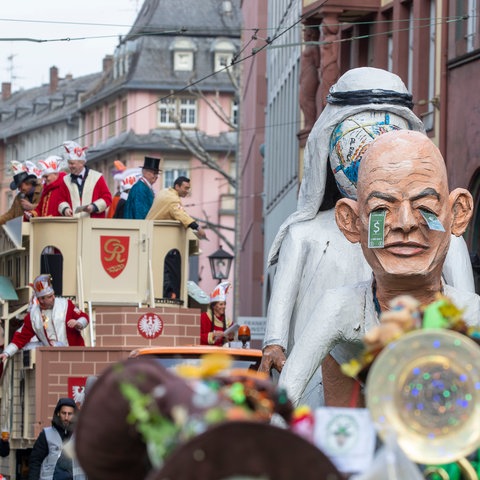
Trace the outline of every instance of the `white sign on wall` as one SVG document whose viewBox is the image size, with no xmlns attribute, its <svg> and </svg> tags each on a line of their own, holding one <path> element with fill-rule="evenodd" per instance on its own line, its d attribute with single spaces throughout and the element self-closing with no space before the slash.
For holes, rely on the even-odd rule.
<svg viewBox="0 0 480 480">
<path fill-rule="evenodd" d="M 250 328 L 251 338 L 253 340 L 259 340 L 263 341 L 265 333 L 266 321 L 266 317 L 246 317 L 240 316 L 242 317 L 238 317 L 237 323 L 240 325 L 246 325 Z"/>
</svg>

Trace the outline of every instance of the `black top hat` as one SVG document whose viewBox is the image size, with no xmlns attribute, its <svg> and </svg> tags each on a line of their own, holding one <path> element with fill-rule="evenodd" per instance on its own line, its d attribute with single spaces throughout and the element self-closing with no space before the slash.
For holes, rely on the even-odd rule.
<svg viewBox="0 0 480 480">
<path fill-rule="evenodd" d="M 34 174 L 30 174 L 24 171 L 14 175 L 13 180 L 10 185 L 10 190 L 15 190 L 20 187 L 21 184 L 26 181 L 32 179 L 37 179 L 37 178 Z"/>
<path fill-rule="evenodd" d="M 160 159 L 158 158 L 148 157 L 144 157 L 144 164 L 141 169 L 146 169 L 151 170 L 157 173 L 161 170 L 159 170 Z"/>
</svg>

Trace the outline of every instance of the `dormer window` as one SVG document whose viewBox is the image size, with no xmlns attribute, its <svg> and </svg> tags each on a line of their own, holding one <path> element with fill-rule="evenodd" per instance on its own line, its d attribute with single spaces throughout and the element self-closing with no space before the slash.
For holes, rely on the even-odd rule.
<svg viewBox="0 0 480 480">
<path fill-rule="evenodd" d="M 193 52 L 189 51 L 174 51 L 174 71 L 193 71 Z"/>
<path fill-rule="evenodd" d="M 214 71 L 224 70 L 225 68 L 230 66 L 236 49 L 234 44 L 230 40 L 222 39 L 218 39 L 212 44 L 211 50 L 214 54 Z"/>
<path fill-rule="evenodd" d="M 189 39 L 185 38 L 176 38 L 169 47 L 173 52 L 173 65 L 174 71 L 192 71 L 194 67 L 194 53 L 197 49 L 193 41 Z"/>
</svg>

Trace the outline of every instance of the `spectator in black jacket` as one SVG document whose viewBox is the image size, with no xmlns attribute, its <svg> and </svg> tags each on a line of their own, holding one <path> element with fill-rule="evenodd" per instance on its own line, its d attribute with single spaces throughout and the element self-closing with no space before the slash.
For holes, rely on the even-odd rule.
<svg viewBox="0 0 480 480">
<path fill-rule="evenodd" d="M 30 455 L 29 466 L 29 480 L 52 479 L 56 463 L 61 454 L 63 448 L 63 444 L 71 437 L 73 430 L 73 421 L 74 417 L 77 412 L 77 407 L 75 401 L 70 398 L 62 398 L 57 402 L 52 420 L 52 426 L 43 429 L 36 440 Z"/>
</svg>

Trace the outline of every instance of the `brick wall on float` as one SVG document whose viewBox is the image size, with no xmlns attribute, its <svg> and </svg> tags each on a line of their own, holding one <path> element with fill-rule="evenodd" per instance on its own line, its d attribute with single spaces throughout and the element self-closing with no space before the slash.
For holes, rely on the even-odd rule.
<svg viewBox="0 0 480 480">
<path fill-rule="evenodd" d="M 148 308 L 126 307 L 97 307 L 95 313 L 96 347 L 76 347 L 38 348 L 36 352 L 35 384 L 43 387 L 35 389 L 35 408 L 31 419 L 34 426 L 34 439 L 43 428 L 50 425 L 52 414 L 59 397 L 68 396 L 68 381 L 73 377 L 87 377 L 91 375 L 99 375 L 112 364 L 128 357 L 129 352 L 136 348 L 155 346 L 177 346 L 199 344 L 200 338 L 200 310 L 173 307 Z M 143 337 L 136 326 L 142 315 L 156 313 L 163 323 L 163 330 L 157 338 L 149 339 Z"/>
<path fill-rule="evenodd" d="M 152 346 L 180 346 L 200 344 L 200 309 L 188 309 L 168 306 L 170 307 L 145 308 L 129 307 L 100 307 L 96 308 L 95 318 L 96 346 L 125 346 L 133 348 Z M 142 316 L 150 313 L 156 314 L 163 321 L 163 329 L 160 335 L 154 339 L 145 339 L 138 331 L 138 321 Z"/>
</svg>

